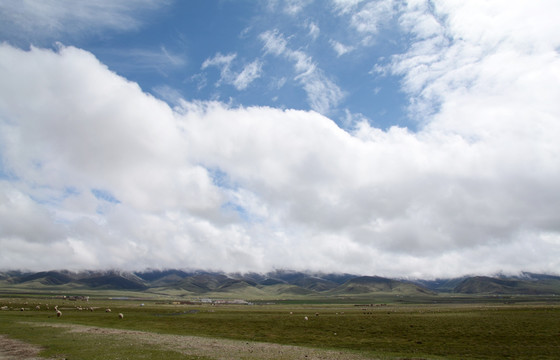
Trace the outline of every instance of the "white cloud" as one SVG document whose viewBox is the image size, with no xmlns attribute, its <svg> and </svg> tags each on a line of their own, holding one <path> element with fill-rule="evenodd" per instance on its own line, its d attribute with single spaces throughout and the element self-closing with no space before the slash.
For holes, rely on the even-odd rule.
<svg viewBox="0 0 560 360">
<path fill-rule="evenodd" d="M 309 31 L 309 37 L 310 35 L 312 39 L 315 40 L 317 39 L 320 33 L 320 29 L 318 25 L 316 23 L 312 22 L 311 21 L 308 25 Z"/>
<path fill-rule="evenodd" d="M 282 2 L 284 6 L 282 10 L 286 13 L 293 16 L 299 13 L 308 5 L 313 1 L 311 0 L 285 0 Z"/>
<path fill-rule="evenodd" d="M 335 9 L 340 12 L 344 14 L 345 14 L 355 9 L 358 4 L 366 0 L 332 0 Z"/>
<path fill-rule="evenodd" d="M 261 76 L 262 68 L 262 62 L 258 59 L 248 64 L 238 73 L 236 73 L 231 70 L 232 62 L 236 59 L 237 55 L 236 53 L 225 55 L 220 54 L 222 53 L 217 53 L 214 57 L 206 59 L 203 63 L 201 69 L 203 70 L 211 66 L 215 66 L 220 68 L 220 79 L 217 84 L 219 86 L 223 82 L 233 85 L 238 90 L 243 90 L 247 88 L 250 83 Z"/>
<path fill-rule="evenodd" d="M 354 50 L 354 47 L 341 44 L 340 42 L 334 40 L 330 40 L 330 43 L 333 49 L 337 54 L 338 58 L 339 57 Z"/>
<path fill-rule="evenodd" d="M 110 72 L 89 53 L 70 47 L 61 49 L 59 53 L 37 49 L 26 52 L 3 45 L 1 61 L 4 69 L 14 69 L 13 73 L 3 75 L 1 108 L 3 117 L 2 132 L 3 154 L 6 158 L 5 167 L 18 176 L 38 183 L 47 182 L 51 188 L 61 191 L 70 183 L 82 191 L 92 188 L 115 190 L 119 194 L 118 198 L 146 211 L 156 205 L 176 207 L 182 203 L 203 208 L 215 201 L 210 180 L 201 168 L 194 167 L 180 168 L 167 172 L 186 160 L 182 154 L 184 146 L 173 120 L 173 113 L 165 104 L 141 92 L 138 86 L 123 79 Z M 208 188 L 207 199 L 198 198 L 197 192 Z M 162 184 L 178 193 L 161 193 Z M 151 203 L 151 196 L 159 197 L 159 202 Z M 83 89 L 75 91 L 74 87 Z"/>
<path fill-rule="evenodd" d="M 276 30 L 272 31 L 268 31 L 260 34 L 259 38 L 264 42 L 264 46 L 266 53 L 268 53 L 279 56 L 284 54 L 285 52 L 290 51 L 287 47 L 287 42 L 281 34 Z"/>
<path fill-rule="evenodd" d="M 356 46 L 369 46 L 373 44 L 381 29 L 391 23 L 394 17 L 400 13 L 402 3 L 394 0 L 362 1 L 363 0 L 333 0 L 333 7 L 334 13 L 340 16 L 347 17 L 349 22 L 349 28 L 355 30 Z"/>
<path fill-rule="evenodd" d="M 473 100 L 499 104 L 508 103 L 508 107 L 524 106 L 528 98 L 535 98 L 533 104 L 546 102 L 550 91 L 555 92 L 554 76 L 557 72 L 557 48 L 560 44 L 560 37 L 552 30 L 555 25 L 550 14 L 560 11 L 556 3 L 549 3 L 549 7 L 531 7 L 529 14 L 523 5 L 509 7 L 508 11 L 503 11 L 503 3 L 498 2 L 491 4 L 476 2 L 452 6 L 443 2 L 436 2 L 434 11 L 426 2 L 419 1 L 404 11 L 400 19 L 402 26 L 416 36 L 416 40 L 407 53 L 393 57 L 393 72 L 404 76 L 404 88 L 412 97 L 412 111 L 421 119 L 426 119 L 428 115 L 437 111 L 442 104 L 458 105 L 453 97 L 460 97 L 465 104 Z M 468 126 L 472 128 L 477 119 L 486 119 L 469 113 L 462 113 L 469 118 Z M 526 81 L 545 86 L 543 90 L 535 92 Z M 441 116 L 448 122 L 457 116 Z M 535 36 L 535 27 L 541 35 Z M 520 97 L 521 101 L 509 102 Z M 471 102 L 469 108 L 476 111 Z M 553 75 L 547 78 L 546 73 Z"/>
<path fill-rule="evenodd" d="M 233 84 L 237 90 L 241 90 L 246 89 L 249 84 L 261 76 L 262 68 L 262 61 L 256 60 L 245 66 L 241 72 L 234 77 Z"/>
<path fill-rule="evenodd" d="M 259 37 L 264 44 L 265 52 L 271 54 L 283 57 L 293 62 L 296 73 L 295 79 L 299 81 L 301 85 L 306 92 L 308 97 L 308 101 L 312 109 L 321 113 L 326 114 L 341 101 L 344 96 L 343 91 L 319 69 L 313 59 L 303 51 L 290 49 L 284 36 L 276 30 L 263 32 Z"/>
<path fill-rule="evenodd" d="M 217 53 L 214 57 L 206 59 L 201 66 L 201 69 L 204 70 L 211 66 L 214 66 L 220 68 L 220 79 L 217 85 L 224 81 L 228 84 L 231 80 L 232 76 L 231 68 L 231 64 L 238 54 L 233 53 L 226 55 L 220 54 L 222 53 Z"/>
<path fill-rule="evenodd" d="M 352 15 L 351 24 L 359 32 L 370 34 L 377 34 L 379 31 L 380 24 L 386 22 L 394 15 L 396 4 L 394 0 L 381 0 L 379 1 L 372 1 L 367 3 L 357 12 Z"/>
</svg>

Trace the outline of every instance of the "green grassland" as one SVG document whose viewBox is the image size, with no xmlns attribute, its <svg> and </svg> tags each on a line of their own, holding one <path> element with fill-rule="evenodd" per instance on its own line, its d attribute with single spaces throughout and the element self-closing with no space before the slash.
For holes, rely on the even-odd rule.
<svg viewBox="0 0 560 360">
<path fill-rule="evenodd" d="M 397 297 L 382 299 L 387 304 L 379 304 L 379 299 L 312 300 L 307 302 L 303 299 L 271 303 L 267 301 L 250 305 L 173 304 L 169 295 L 147 299 L 133 298 L 143 293 L 123 292 L 112 294 L 114 298 L 126 295 L 127 300 L 108 299 L 108 293 L 98 291 L 88 302 L 64 300 L 49 294 L 27 294 L 20 296 L 0 297 L 0 306 L 8 309 L 0 311 L 0 333 L 42 347 L 40 356 L 71 359 L 198 359 L 219 358 L 180 354 L 171 348 L 132 342 L 123 344 L 116 336 L 72 333 L 56 325 L 82 325 L 101 328 L 131 330 L 153 333 L 272 343 L 327 349 L 360 354 L 369 358 L 396 359 L 414 358 L 419 359 L 557 359 L 560 352 L 560 304 L 543 298 L 525 299 L 521 302 L 505 304 L 501 299 L 494 301 L 472 297 L 424 304 Z M 59 319 L 55 316 L 54 305 L 58 305 L 63 314 Z M 93 307 L 95 311 L 78 310 L 77 307 Z M 124 319 L 119 319 L 117 313 L 124 313 Z M 110 313 L 105 312 L 105 308 L 112 308 Z"/>
</svg>

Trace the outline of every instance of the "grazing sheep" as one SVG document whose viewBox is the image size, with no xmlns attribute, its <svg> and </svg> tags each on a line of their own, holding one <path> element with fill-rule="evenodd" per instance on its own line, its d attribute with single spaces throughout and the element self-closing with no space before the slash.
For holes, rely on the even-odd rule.
<svg viewBox="0 0 560 360">
<path fill-rule="evenodd" d="M 36 307 L 36 310 L 40 310 L 40 306 L 38 304 Z"/>
<path fill-rule="evenodd" d="M 112 309 L 108 308 L 104 311 L 107 313 L 111 312 L 111 310 Z"/>
<path fill-rule="evenodd" d="M 93 309 L 95 308 L 91 307 L 88 309 L 92 312 L 95 310 Z"/>
<path fill-rule="evenodd" d="M 125 316 L 121 313 L 118 314 L 119 319 L 123 319 L 124 317 Z"/>
<path fill-rule="evenodd" d="M 307 315 L 306 317 L 305 315 L 304 320 L 306 320 L 307 322 L 308 318 Z"/>
<path fill-rule="evenodd" d="M 315 313 L 315 316 L 319 316 L 319 313 Z"/>
<path fill-rule="evenodd" d="M 290 311 L 290 315 L 292 315 L 294 313 Z"/>
<path fill-rule="evenodd" d="M 56 312 L 56 316 L 58 317 L 61 317 L 62 315 L 61 311 L 57 310 Z"/>
<path fill-rule="evenodd" d="M 23 306 L 20 310 L 20 311 L 24 311 L 24 310 Z"/>
</svg>

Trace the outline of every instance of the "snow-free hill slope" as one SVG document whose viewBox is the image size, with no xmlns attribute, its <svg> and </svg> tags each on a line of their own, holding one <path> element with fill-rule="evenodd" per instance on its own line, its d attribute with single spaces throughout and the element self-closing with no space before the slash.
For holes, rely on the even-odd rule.
<svg viewBox="0 0 560 360">
<path fill-rule="evenodd" d="M 347 274 L 332 274 L 310 273 L 283 270 L 262 274 L 229 274 L 199 271 L 165 270 L 144 271 L 134 273 L 114 270 L 106 271 L 89 271 L 73 272 L 63 271 L 30 272 L 12 271 L 0 273 L 0 286 L 5 289 L 50 290 L 74 289 L 113 290 L 156 292 L 162 294 L 168 293 L 181 296 L 203 296 L 283 298 L 307 296 L 328 297 L 374 296 L 380 294 L 414 296 L 431 296 L 443 293 L 494 295 L 494 294 L 545 295 L 560 294 L 560 276 L 525 273 L 515 277 L 498 276 L 494 277 L 482 276 L 448 279 L 407 281 L 374 276 L 358 276 Z"/>
<path fill-rule="evenodd" d="M 455 287 L 454 292 L 466 294 L 509 294 L 538 295 L 560 294 L 560 278 L 551 276 L 539 279 L 501 278 L 495 278 L 482 276 L 478 276 L 465 279 Z"/>
<path fill-rule="evenodd" d="M 435 295 L 434 292 L 415 284 L 410 283 L 376 276 L 361 276 L 349 280 L 332 291 L 333 293 L 340 294 L 347 294 L 388 293 L 408 295 Z"/>
</svg>

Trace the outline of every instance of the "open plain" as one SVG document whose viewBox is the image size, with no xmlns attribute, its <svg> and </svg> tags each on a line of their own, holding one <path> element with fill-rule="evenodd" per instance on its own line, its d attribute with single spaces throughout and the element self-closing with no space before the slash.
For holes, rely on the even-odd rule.
<svg viewBox="0 0 560 360">
<path fill-rule="evenodd" d="M 26 359 L 46 358 L 67 359 L 311 359 L 557 359 L 560 349 L 560 304 L 553 298 L 512 298 L 508 300 L 477 297 L 458 299 L 437 297 L 437 303 L 414 303 L 411 298 L 405 302 L 398 298 L 384 299 L 383 303 L 353 299 L 318 301 L 256 301 L 241 305 L 215 301 L 211 303 L 158 299 L 91 297 L 87 301 L 44 295 L 12 296 L 0 298 L 0 342 L 5 358 Z M 58 318 L 54 306 L 62 313 Z"/>
</svg>

